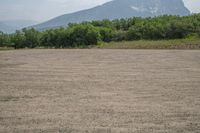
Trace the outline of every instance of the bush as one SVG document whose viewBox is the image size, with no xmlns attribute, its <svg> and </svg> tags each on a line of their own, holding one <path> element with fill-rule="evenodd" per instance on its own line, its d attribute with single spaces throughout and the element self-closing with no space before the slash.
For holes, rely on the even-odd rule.
<svg viewBox="0 0 200 133">
<path fill-rule="evenodd" d="M 32 28 L 33 29 L 27 29 L 25 28 L 22 30 L 25 38 L 25 43 L 24 41 L 25 47 L 30 48 L 34 48 L 38 46 L 39 44 L 39 32 Z"/>
<path fill-rule="evenodd" d="M 10 44 L 10 39 L 9 35 L 5 34 L 2 32 L 0 32 L 0 47 L 3 47 L 11 45 Z"/>
<path fill-rule="evenodd" d="M 16 31 L 16 33 L 15 34 L 11 36 L 11 42 L 12 42 L 15 49 L 21 48 L 25 48 L 26 46 L 26 42 L 25 44 L 26 39 L 24 35 L 21 31 Z"/>
<path fill-rule="evenodd" d="M 74 26 L 67 30 L 69 30 L 69 37 L 72 41 L 70 42 L 72 42 L 72 46 L 74 47 L 84 45 L 88 46 L 89 45 L 97 45 L 97 44 L 100 39 L 100 35 L 97 29 L 93 25 L 89 24 L 82 24 Z"/>
<path fill-rule="evenodd" d="M 137 40 L 141 39 L 143 35 L 142 36 L 143 32 L 142 34 L 143 30 L 143 28 L 142 27 L 138 25 L 135 25 L 131 27 L 128 31 L 126 37 L 127 40 Z"/>
<path fill-rule="evenodd" d="M 126 40 L 126 32 L 122 31 L 117 31 L 113 36 L 112 41 L 121 41 Z"/>
<path fill-rule="evenodd" d="M 137 17 L 126 19 L 107 20 L 87 22 L 77 23 L 72 23 L 68 24 L 68 27 L 48 30 L 40 32 L 33 29 L 24 29 L 21 31 L 16 31 L 16 33 L 9 35 L 0 32 L 0 47 L 5 46 L 12 46 L 16 48 L 34 48 L 40 46 L 55 48 L 78 47 L 88 47 L 92 45 L 97 45 L 99 41 L 108 42 L 113 41 L 136 40 L 149 40 L 172 39 L 191 38 L 195 38 L 200 37 L 200 14 L 193 14 L 195 15 L 181 17 L 179 16 L 169 16 L 167 15 L 156 17 L 143 18 Z"/>
<path fill-rule="evenodd" d="M 99 32 L 101 37 L 101 41 L 108 42 L 110 42 L 112 39 L 114 35 L 114 31 L 112 29 L 103 27 L 104 28 L 99 28 Z"/>
</svg>

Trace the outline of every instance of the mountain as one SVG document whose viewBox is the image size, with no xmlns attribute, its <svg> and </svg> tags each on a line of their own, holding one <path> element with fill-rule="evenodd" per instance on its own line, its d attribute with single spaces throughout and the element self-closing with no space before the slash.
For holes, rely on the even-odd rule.
<svg viewBox="0 0 200 133">
<path fill-rule="evenodd" d="M 2 22 L 0 22 L 0 31 L 6 33 L 10 33 L 15 29 L 7 25 Z"/>
<path fill-rule="evenodd" d="M 136 16 L 142 17 L 157 16 L 166 14 L 171 15 L 182 15 L 180 16 L 189 15 L 190 11 L 184 6 L 184 4 L 182 0 L 114 0 L 109 2 L 108 2 L 100 6 L 95 7 L 90 9 L 77 12 L 60 16 L 38 25 L 32 26 L 38 30 L 42 30 L 50 28 L 54 28 L 62 26 L 66 26 L 69 23 L 85 21 L 108 19 L 126 18 Z"/>
<path fill-rule="evenodd" d="M 4 21 L 2 22 L 9 26 L 13 27 L 17 29 L 21 29 L 29 26 L 37 24 L 38 22 L 31 20 L 6 20 L 8 21 Z"/>
<path fill-rule="evenodd" d="M 5 33 L 12 33 L 16 31 L 16 30 L 20 30 L 20 29 L 33 25 L 38 23 L 36 21 L 28 20 L 8 20 L 6 21 L 1 21 L 0 24 L 0 31 L 4 32 Z"/>
</svg>

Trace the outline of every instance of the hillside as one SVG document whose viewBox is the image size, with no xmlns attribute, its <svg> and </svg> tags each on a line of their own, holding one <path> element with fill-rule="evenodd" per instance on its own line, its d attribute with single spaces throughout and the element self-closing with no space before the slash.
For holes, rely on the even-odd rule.
<svg viewBox="0 0 200 133">
<path fill-rule="evenodd" d="M 7 25 L 2 22 L 0 22 L 0 31 L 5 33 L 9 33 L 14 31 L 15 30 L 11 27 Z"/>
<path fill-rule="evenodd" d="M 185 7 L 183 1 L 181 0 L 114 0 L 110 2 L 108 2 L 100 6 L 95 7 L 91 9 L 81 11 L 69 14 L 66 14 L 55 18 L 46 22 L 33 26 L 35 28 L 41 30 L 45 29 L 58 27 L 62 26 L 66 26 L 69 23 L 77 22 L 94 20 L 111 19 L 124 18 L 136 16 L 144 17 L 153 16 L 157 16 L 166 14 L 175 15 L 182 15 L 180 16 L 188 15 L 190 14 L 189 10 Z"/>
<path fill-rule="evenodd" d="M 28 26 L 34 25 L 38 23 L 38 22 L 31 20 L 6 20 L 8 21 L 4 21 L 2 22 L 9 26 L 16 28 L 14 29 L 19 29 L 24 28 Z"/>
<path fill-rule="evenodd" d="M 13 33 L 17 30 L 19 30 L 26 27 L 36 24 L 38 23 L 36 21 L 26 20 L 8 20 L 6 21 L 1 21 L 0 24 L 0 31 L 4 32 L 5 33 Z"/>
</svg>

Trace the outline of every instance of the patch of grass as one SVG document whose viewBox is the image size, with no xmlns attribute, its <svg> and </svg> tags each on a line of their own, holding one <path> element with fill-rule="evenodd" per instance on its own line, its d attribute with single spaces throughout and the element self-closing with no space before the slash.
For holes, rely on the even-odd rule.
<svg viewBox="0 0 200 133">
<path fill-rule="evenodd" d="M 11 50 L 15 49 L 12 47 L 0 47 L 0 51 Z"/>
<path fill-rule="evenodd" d="M 200 49 L 200 39 L 198 38 L 193 38 L 189 39 L 184 39 L 166 40 L 148 40 L 130 41 L 114 42 L 106 43 L 101 43 L 98 47 L 98 48 L 113 49 Z"/>
</svg>

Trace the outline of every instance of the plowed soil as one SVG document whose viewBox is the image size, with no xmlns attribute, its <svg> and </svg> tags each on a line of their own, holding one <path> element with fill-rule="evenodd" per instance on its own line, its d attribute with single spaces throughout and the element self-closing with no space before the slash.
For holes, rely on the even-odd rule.
<svg viewBox="0 0 200 133">
<path fill-rule="evenodd" d="M 196 50 L 103 50 L 97 49 L 83 50 L 22 50 L 0 51 L 0 133 L 36 133 L 40 132 L 65 133 L 200 133 L 200 51 Z"/>
</svg>

